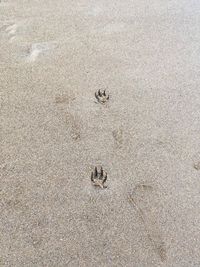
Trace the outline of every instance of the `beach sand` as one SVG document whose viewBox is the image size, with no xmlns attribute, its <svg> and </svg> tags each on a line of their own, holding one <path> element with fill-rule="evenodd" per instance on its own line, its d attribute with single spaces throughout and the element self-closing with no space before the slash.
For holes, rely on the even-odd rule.
<svg viewBox="0 0 200 267">
<path fill-rule="evenodd" d="M 156 266 L 179 267 L 200 267 L 200 261 L 200 119 L 200 58 L 200 2 L 195 0 L 154 0 L 150 1 L 138 0 L 79 0 L 75 1 L 65 0 L 32 0 L 1 0 L 0 5 L 0 186 L 0 266 L 47 266 L 116 267 L 120 266 L 133 267 L 152 267 Z M 107 188 L 94 187 L 91 181 L 91 173 L 95 167 L 102 167 L 108 173 Z M 110 96 L 105 105 L 96 101 L 95 94 L 99 89 L 104 90 Z"/>
</svg>

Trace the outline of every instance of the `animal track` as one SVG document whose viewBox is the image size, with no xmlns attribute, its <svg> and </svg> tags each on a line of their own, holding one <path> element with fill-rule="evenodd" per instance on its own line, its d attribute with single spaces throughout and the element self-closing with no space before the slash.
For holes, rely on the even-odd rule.
<svg viewBox="0 0 200 267">
<path fill-rule="evenodd" d="M 95 92 L 95 96 L 98 102 L 102 104 L 105 104 L 109 99 L 109 95 L 106 94 L 106 90 L 100 90 L 99 88 L 98 92 Z"/>
<path fill-rule="evenodd" d="M 102 188 L 103 189 L 107 187 L 105 184 L 105 183 L 107 179 L 107 173 L 105 172 L 104 171 L 102 167 L 101 168 L 99 173 L 96 166 L 95 168 L 95 171 L 91 173 L 91 181 L 94 186 L 98 186 Z"/>
</svg>

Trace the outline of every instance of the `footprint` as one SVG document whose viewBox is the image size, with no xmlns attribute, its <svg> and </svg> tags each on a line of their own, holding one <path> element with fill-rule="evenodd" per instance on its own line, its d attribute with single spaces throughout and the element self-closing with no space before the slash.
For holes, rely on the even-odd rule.
<svg viewBox="0 0 200 267">
<path fill-rule="evenodd" d="M 25 54 L 26 61 L 31 62 L 32 62 L 36 61 L 39 56 L 42 55 L 46 54 L 49 50 L 53 49 L 56 46 L 52 43 L 48 42 L 44 42 L 40 43 L 34 43 L 30 45 Z"/>
<path fill-rule="evenodd" d="M 160 258 L 162 262 L 166 260 L 167 255 L 165 243 L 163 241 L 160 229 L 159 228 L 158 219 L 156 215 L 156 207 L 155 202 L 156 190 L 150 185 L 144 183 L 136 185 L 132 193 L 130 193 L 128 198 L 130 203 L 135 209 L 137 212 L 139 217 L 145 228 L 147 236 L 148 239 L 155 252 Z"/>
<path fill-rule="evenodd" d="M 102 165 L 99 172 L 96 166 L 95 169 L 95 171 L 91 173 L 91 181 L 94 186 L 99 187 L 102 189 L 107 188 L 107 185 L 106 187 L 105 183 L 107 179 L 107 173 L 103 170 Z"/>
<path fill-rule="evenodd" d="M 109 99 L 109 93 L 108 95 L 105 89 L 104 90 L 100 90 L 100 89 L 96 92 L 95 93 L 95 97 L 98 102 L 98 103 L 105 104 Z"/>
</svg>

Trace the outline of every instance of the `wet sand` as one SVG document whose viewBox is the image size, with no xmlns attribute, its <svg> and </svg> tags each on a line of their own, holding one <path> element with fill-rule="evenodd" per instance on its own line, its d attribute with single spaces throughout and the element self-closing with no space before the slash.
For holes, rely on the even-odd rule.
<svg viewBox="0 0 200 267">
<path fill-rule="evenodd" d="M 62 0 L 29 1 L 25 0 L 6 1 L 2 0 L 0 4 L 0 205 L 0 266 L 71 266 L 92 267 L 101 266 L 152 267 L 156 266 L 177 267 L 200 267 L 200 240 L 199 236 L 200 214 L 200 93 L 199 62 L 200 24 L 200 2 L 193 0 L 150 1 L 132 0 L 123 1 L 87 0 L 76 1 Z M 95 167 L 102 168 L 108 173 L 107 188 L 95 187 L 91 182 L 91 173 Z M 110 97 L 104 105 L 96 101 L 95 94 L 99 89 L 106 90 Z"/>
</svg>

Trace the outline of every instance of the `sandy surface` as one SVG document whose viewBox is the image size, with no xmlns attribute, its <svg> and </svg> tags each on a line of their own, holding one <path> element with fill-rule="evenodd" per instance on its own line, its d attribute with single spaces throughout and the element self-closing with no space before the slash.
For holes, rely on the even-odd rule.
<svg viewBox="0 0 200 267">
<path fill-rule="evenodd" d="M 196 0 L 123 0 L 70 0 L 2 0 L 0 6 L 0 182 L 0 266 L 72 266 L 99 267 L 103 266 L 150 267 L 158 266 L 177 267 L 200 267 L 200 78 L 200 2 Z M 102 166 L 108 174 L 107 189 L 96 188 L 91 184 L 90 176 L 95 166 Z M 94 93 L 99 89 L 107 89 L 110 95 L 109 101 L 104 105 L 95 103 Z"/>
</svg>

